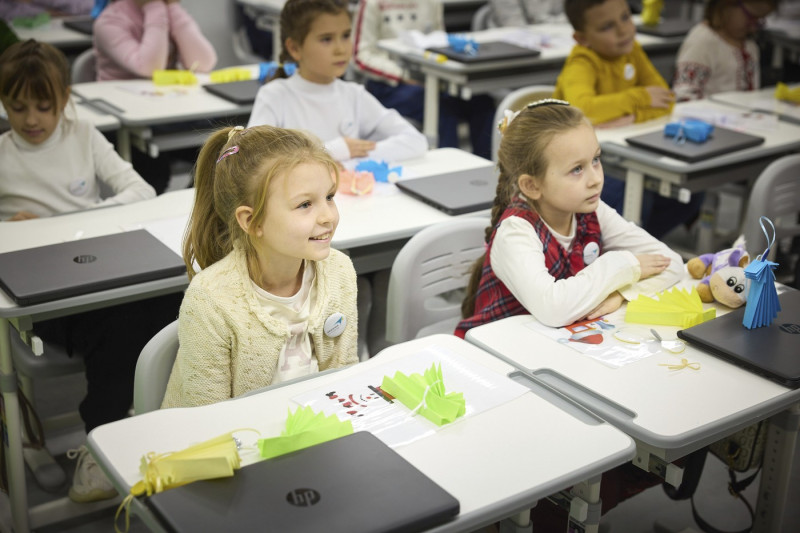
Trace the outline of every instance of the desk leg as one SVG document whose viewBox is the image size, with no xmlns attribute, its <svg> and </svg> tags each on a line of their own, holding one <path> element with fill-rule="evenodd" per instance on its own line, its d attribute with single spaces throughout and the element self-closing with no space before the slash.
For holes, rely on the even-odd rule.
<svg viewBox="0 0 800 533">
<path fill-rule="evenodd" d="M 21 433 L 20 410 L 17 393 L 17 383 L 11 355 L 9 335 L 10 331 L 9 320 L 0 317 L 0 390 L 3 398 L 8 445 L 8 457 L 7 462 L 8 472 L 9 494 L 13 524 L 15 533 L 29 532 L 29 520 L 27 506 L 27 496 L 25 478 L 25 464 L 23 459 Z"/>
<path fill-rule="evenodd" d="M 130 133 L 127 128 L 121 127 L 117 132 L 117 151 L 122 159 L 129 162 L 132 161 L 131 148 L 131 144 Z"/>
<path fill-rule="evenodd" d="M 580 511 L 581 515 L 585 514 L 585 518 L 581 516 L 583 528 L 584 533 L 597 533 L 599 530 L 599 525 L 601 513 L 600 487 L 602 477 L 599 475 L 595 477 L 579 483 L 572 487 L 571 493 L 585 502 L 589 506 L 584 510 Z M 578 512 L 571 509 L 570 513 L 571 517 Z"/>
<path fill-rule="evenodd" d="M 642 226 L 641 216 L 642 202 L 644 190 L 644 175 L 640 172 L 628 169 L 626 173 L 623 209 L 623 217 L 628 220 Z"/>
<path fill-rule="evenodd" d="M 771 418 L 767 436 L 754 522 L 753 531 L 757 533 L 782 531 L 782 521 L 785 510 L 787 496 L 792 468 L 792 464 L 797 442 L 798 430 L 800 426 L 800 402 Z"/>
<path fill-rule="evenodd" d="M 439 79 L 434 75 L 426 73 L 425 78 L 423 128 L 423 132 L 428 140 L 430 149 L 438 148 L 438 132 L 439 110 Z"/>
</svg>

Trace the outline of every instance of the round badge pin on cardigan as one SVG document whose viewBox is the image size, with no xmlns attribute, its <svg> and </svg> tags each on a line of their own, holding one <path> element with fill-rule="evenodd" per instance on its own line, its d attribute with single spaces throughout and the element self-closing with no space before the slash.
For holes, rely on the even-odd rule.
<svg viewBox="0 0 800 533">
<path fill-rule="evenodd" d="M 635 75 L 635 68 L 633 64 L 629 63 L 625 64 L 624 69 L 623 76 L 624 74 L 624 79 L 629 81 L 633 79 Z"/>
<path fill-rule="evenodd" d="M 599 255 L 599 246 L 596 242 L 592 241 L 587 243 L 584 247 L 583 252 L 583 257 L 585 265 L 591 264 Z"/>
<path fill-rule="evenodd" d="M 326 319 L 323 326 L 324 334 L 330 337 L 338 337 L 343 333 L 347 323 L 346 317 L 341 313 L 335 312 Z"/>
</svg>

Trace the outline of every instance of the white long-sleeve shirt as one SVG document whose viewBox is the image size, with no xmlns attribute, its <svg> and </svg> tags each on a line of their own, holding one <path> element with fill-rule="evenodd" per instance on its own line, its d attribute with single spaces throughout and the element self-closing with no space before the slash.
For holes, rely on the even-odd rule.
<svg viewBox="0 0 800 533">
<path fill-rule="evenodd" d="M 377 146 L 367 155 L 370 159 L 390 161 L 398 161 L 420 157 L 428 150 L 427 139 L 394 110 L 386 108 L 361 85 L 337 79 L 328 84 L 311 83 L 296 74 L 288 78 L 271 81 L 259 90 L 247 127 L 266 124 L 286 128 L 306 130 L 320 139 L 334 158 L 340 161 L 352 159 L 344 137 L 375 141 Z"/>
<path fill-rule="evenodd" d="M 573 277 L 557 280 L 548 272 L 542 243 L 535 229 L 522 218 L 513 216 L 503 220 L 496 233 L 490 252 L 492 269 L 499 280 L 503 282 L 517 300 L 538 320 L 547 326 L 560 327 L 584 317 L 614 291 L 619 291 L 627 301 L 634 299 L 640 294 L 651 295 L 669 287 L 681 279 L 684 269 L 682 258 L 664 244 L 633 223 L 624 219 L 613 209 L 601 202 L 596 212 L 602 235 L 602 254 Z M 642 280 L 640 266 L 635 256 L 642 254 L 661 254 L 670 258 L 671 262 L 667 269 L 658 275 Z M 576 222 L 573 216 L 570 235 L 561 235 L 548 226 L 551 233 L 565 250 L 570 251 L 575 235 Z"/>
<path fill-rule="evenodd" d="M 24 210 L 43 217 L 65 212 L 116 204 L 125 204 L 155 197 L 155 190 L 142 179 L 132 166 L 118 155 L 113 146 L 90 122 L 79 120 L 66 120 L 63 116 L 50 138 L 40 145 L 29 144 L 12 130 L 0 136 L 0 220 L 5 220 Z M 113 191 L 113 196 L 104 199 L 100 198 L 100 181 Z"/>
</svg>

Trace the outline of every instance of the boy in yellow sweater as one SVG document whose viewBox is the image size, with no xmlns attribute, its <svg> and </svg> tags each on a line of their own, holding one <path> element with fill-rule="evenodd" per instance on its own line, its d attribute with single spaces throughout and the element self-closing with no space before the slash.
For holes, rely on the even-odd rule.
<svg viewBox="0 0 800 533">
<path fill-rule="evenodd" d="M 627 0 L 564 0 L 564 11 L 575 31 L 573 36 L 577 43 L 573 48 L 558 78 L 554 98 L 562 99 L 581 109 L 597 128 L 618 127 L 654 119 L 671 113 L 675 96 L 636 40 L 636 30 Z M 642 226 L 652 235 L 659 239 L 681 223 L 689 223 L 697 218 L 703 199 L 703 193 L 693 195 L 687 205 L 645 190 L 642 212 Z M 624 196 L 624 182 L 607 175 L 601 199 L 621 213 Z"/>
<path fill-rule="evenodd" d="M 613 127 L 649 120 L 670 113 L 674 98 L 666 82 L 658 72 L 636 40 L 636 30 L 627 0 L 565 0 L 565 12 L 575 31 L 573 36 L 577 43 L 567 59 L 557 82 L 554 98 L 563 99 L 582 110 L 587 117 L 598 127 Z"/>
</svg>

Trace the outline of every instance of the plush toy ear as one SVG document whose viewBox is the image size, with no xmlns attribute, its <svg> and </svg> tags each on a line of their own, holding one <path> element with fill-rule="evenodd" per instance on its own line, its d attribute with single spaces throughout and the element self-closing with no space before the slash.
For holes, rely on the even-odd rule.
<svg viewBox="0 0 800 533">
<path fill-rule="evenodd" d="M 735 266 L 726 266 L 716 271 L 709 280 L 709 286 L 712 294 L 715 300 L 731 308 L 738 308 L 746 302 L 747 294 L 749 286 L 749 279 L 747 279 L 743 268 Z"/>
</svg>

